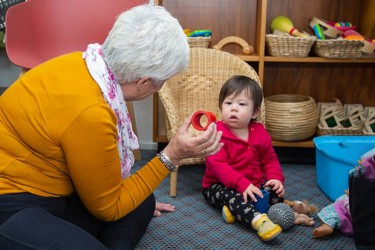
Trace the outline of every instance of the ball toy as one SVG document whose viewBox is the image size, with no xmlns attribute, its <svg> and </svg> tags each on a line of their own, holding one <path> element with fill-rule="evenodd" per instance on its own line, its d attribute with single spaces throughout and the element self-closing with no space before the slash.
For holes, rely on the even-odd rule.
<svg viewBox="0 0 375 250">
<path fill-rule="evenodd" d="M 283 230 L 287 230 L 293 227 L 295 219 L 294 211 L 291 207 L 284 203 L 278 203 L 276 204 L 271 206 L 268 211 L 268 216 L 270 220 L 274 223 L 279 225 Z"/>
</svg>

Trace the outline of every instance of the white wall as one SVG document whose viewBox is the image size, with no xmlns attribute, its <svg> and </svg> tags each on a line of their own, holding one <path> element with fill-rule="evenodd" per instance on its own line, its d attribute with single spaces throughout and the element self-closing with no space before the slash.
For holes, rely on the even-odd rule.
<svg viewBox="0 0 375 250">
<path fill-rule="evenodd" d="M 152 141 L 153 119 L 153 97 L 151 96 L 141 101 L 137 101 L 133 102 L 134 111 L 136 119 L 136 121 L 138 136 L 140 147 L 142 149 L 152 149 L 156 150 L 157 148 L 157 143 L 156 143 Z"/>
<path fill-rule="evenodd" d="M 157 149 L 157 143 L 152 142 L 152 103 L 153 103 L 151 95 L 150 97 L 144 100 L 135 102 L 133 104 L 136 120 L 137 129 L 140 146 L 141 149 Z M 18 77 L 20 72 L 20 68 L 11 63 L 7 57 L 6 53 L 4 49 L 0 49 L 0 87 L 9 87 Z"/>
</svg>

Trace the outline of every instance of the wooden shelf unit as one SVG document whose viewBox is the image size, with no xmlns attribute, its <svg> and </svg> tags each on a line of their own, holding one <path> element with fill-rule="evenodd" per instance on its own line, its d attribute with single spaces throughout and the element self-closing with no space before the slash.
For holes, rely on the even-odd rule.
<svg viewBox="0 0 375 250">
<path fill-rule="evenodd" d="M 233 45 L 228 45 L 222 49 L 234 54 L 251 65 L 257 72 L 262 83 L 265 97 L 276 94 L 299 94 L 312 96 L 318 102 L 333 102 L 335 97 L 344 103 L 360 103 L 366 106 L 375 106 L 375 99 L 372 94 L 375 93 L 375 58 L 345 59 L 330 59 L 313 56 L 304 58 L 274 57 L 266 55 L 265 35 L 270 33 L 270 23 L 275 16 L 282 15 L 288 16 L 299 30 L 314 34 L 308 25 L 309 20 L 314 16 L 332 21 L 349 21 L 357 26 L 360 33 L 369 38 L 375 38 L 375 0 L 316 0 L 312 1 L 290 0 L 229 0 L 223 1 L 201 0 L 155 0 L 155 2 L 169 10 L 180 22 L 183 27 L 191 30 L 200 29 L 211 29 L 213 33 L 210 48 L 223 38 L 229 36 L 238 36 L 246 40 L 254 49 L 254 55 L 243 55 L 240 47 Z M 156 93 L 154 97 L 153 124 L 153 138 L 155 142 L 167 142 L 164 111 Z M 313 141 L 309 140 L 300 142 L 273 142 L 274 146 L 287 147 L 314 147 Z"/>
</svg>

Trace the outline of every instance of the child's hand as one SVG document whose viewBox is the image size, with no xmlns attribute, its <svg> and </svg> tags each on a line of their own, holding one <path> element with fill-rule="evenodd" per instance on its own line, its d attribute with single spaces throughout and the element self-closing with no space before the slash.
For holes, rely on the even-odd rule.
<svg viewBox="0 0 375 250">
<path fill-rule="evenodd" d="M 279 198 L 283 198 L 285 193 L 285 190 L 283 185 L 280 181 L 275 179 L 271 179 L 266 182 L 265 186 L 269 186 L 271 187 L 273 191 L 275 191 Z"/>
<path fill-rule="evenodd" d="M 257 202 L 257 200 L 255 196 L 255 194 L 263 198 L 263 196 L 261 190 L 253 185 L 254 184 L 250 184 L 243 193 L 243 198 L 246 203 L 248 200 L 249 195 L 253 201 L 256 202 Z"/>
</svg>

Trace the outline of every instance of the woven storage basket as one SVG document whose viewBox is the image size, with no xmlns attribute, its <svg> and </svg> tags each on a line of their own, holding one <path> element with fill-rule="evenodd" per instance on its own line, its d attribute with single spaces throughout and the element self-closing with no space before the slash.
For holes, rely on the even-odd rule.
<svg viewBox="0 0 375 250">
<path fill-rule="evenodd" d="M 307 57 L 309 53 L 312 46 L 316 40 L 316 37 L 310 37 L 304 38 L 288 36 L 283 36 L 270 34 L 266 34 L 266 45 L 268 54 L 272 56 L 293 57 Z"/>
<path fill-rule="evenodd" d="M 297 141 L 304 140 L 314 135 L 316 131 L 319 118 L 319 112 L 315 100 L 311 97 L 302 95 L 288 94 L 281 94 L 267 97 L 265 100 L 266 118 L 266 128 L 273 140 L 282 141 Z"/>
<path fill-rule="evenodd" d="M 187 37 L 188 43 L 191 49 L 192 48 L 208 48 L 211 40 L 211 36 L 209 37 Z"/>
<path fill-rule="evenodd" d="M 363 134 L 363 130 L 364 124 L 362 121 L 349 118 L 342 119 L 338 119 L 336 118 L 338 126 L 332 127 L 327 126 L 327 124 L 323 119 L 325 118 L 320 118 L 320 123 L 319 121 L 317 133 L 319 135 L 361 135 Z M 340 120 L 344 120 L 344 123 L 341 124 L 348 123 L 346 122 L 350 120 L 351 126 L 347 127 L 343 126 L 340 124 Z"/>
<path fill-rule="evenodd" d="M 375 120 L 374 120 L 364 123 L 363 134 L 366 135 L 375 135 Z"/>
<path fill-rule="evenodd" d="M 333 39 L 328 39 L 326 40 L 317 40 L 315 44 L 315 48 L 314 49 L 316 54 L 321 57 L 330 58 L 358 58 L 362 57 L 361 47 L 362 48 L 364 44 L 362 41 L 355 40 Z"/>
</svg>

